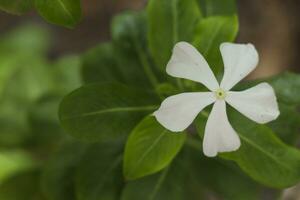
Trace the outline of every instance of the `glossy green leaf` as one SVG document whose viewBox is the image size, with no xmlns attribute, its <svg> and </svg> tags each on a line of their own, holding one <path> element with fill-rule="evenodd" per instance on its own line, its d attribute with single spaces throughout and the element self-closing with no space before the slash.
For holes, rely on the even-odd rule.
<svg viewBox="0 0 300 200">
<path fill-rule="evenodd" d="M 71 142 L 62 146 L 60 150 L 54 154 L 52 158 L 46 163 L 44 170 L 42 174 L 41 183 L 43 193 L 47 198 L 49 200 L 71 200 L 75 199 L 75 189 L 74 176 L 77 166 L 81 159 L 83 154 L 86 150 L 86 146 L 80 144 L 75 142 Z"/>
<path fill-rule="evenodd" d="M 118 141 L 103 143 L 96 144 L 90 147 L 84 155 L 80 163 L 77 171 L 76 182 L 76 195 L 78 200 L 119 200 L 120 191 L 123 185 L 122 168 L 122 159 L 123 143 Z"/>
<path fill-rule="evenodd" d="M 124 174 L 125 178 L 130 180 L 139 178 L 159 171 L 169 165 L 170 163 L 178 153 L 184 143 L 186 137 L 186 133 L 173 133 L 161 126 L 156 120 L 153 116 L 147 117 L 138 124 L 132 132 L 129 137 L 125 148 L 124 163 Z"/>
<path fill-rule="evenodd" d="M 229 112 L 229 119 L 233 127 L 239 135 L 241 140 L 241 145 L 240 149 L 234 152 L 220 154 L 221 157 L 226 159 L 235 161 L 244 172 L 257 181 L 265 185 L 276 188 L 285 188 L 295 184 L 300 181 L 300 171 L 298 170 L 300 167 L 300 151 L 283 143 L 273 132 L 270 128 L 265 125 L 260 125 L 253 122 L 234 110 Z M 204 125 L 207 120 L 200 116 L 197 120 L 197 127 L 199 135 L 203 135 L 204 131 Z"/>
<path fill-rule="evenodd" d="M 65 97 L 60 106 L 59 114 L 61 123 L 66 132 L 77 138 L 88 141 L 94 141 L 119 137 L 126 137 L 133 127 L 146 115 L 154 111 L 159 103 L 159 101 L 153 93 L 128 87 L 124 85 L 113 83 L 109 83 L 105 84 L 92 84 L 81 87 Z"/>
<path fill-rule="evenodd" d="M 236 0 L 196 0 L 202 12 L 205 17 L 212 16 L 220 16 L 231 15 L 236 14 Z"/>
<path fill-rule="evenodd" d="M 6 12 L 19 15 L 24 13 L 28 11 L 32 8 L 32 0 L 1 0 L 0 3 L 0 10 L 2 10 Z"/>
<path fill-rule="evenodd" d="M 238 21 L 237 16 L 233 15 L 231 16 L 222 16 L 212 17 L 206 18 L 200 21 L 200 22 L 196 27 L 196 29 L 194 37 L 193 44 L 206 59 L 213 71 L 217 74 L 223 69 L 223 63 L 220 51 L 220 44 L 224 42 L 233 42 L 236 37 L 238 30 Z"/>
<path fill-rule="evenodd" d="M 35 0 L 35 6 L 39 14 L 48 22 L 64 26 L 70 28 L 74 27 L 80 20 L 81 18 L 81 4 L 80 0 Z"/>
<path fill-rule="evenodd" d="M 197 5 L 195 0 L 150 0 L 148 6 L 147 10 L 148 16 L 148 38 L 150 50 L 153 57 L 158 67 L 163 71 L 165 71 L 166 64 L 170 58 L 175 43 L 182 41 L 191 42 L 194 34 L 195 27 L 201 17 L 200 9 L 198 9 Z"/>
</svg>

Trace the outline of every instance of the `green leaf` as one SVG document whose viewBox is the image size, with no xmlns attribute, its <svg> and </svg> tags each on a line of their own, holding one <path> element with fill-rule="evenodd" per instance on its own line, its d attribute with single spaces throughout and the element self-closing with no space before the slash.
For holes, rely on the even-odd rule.
<svg viewBox="0 0 300 200">
<path fill-rule="evenodd" d="M 202 12 L 205 17 L 214 16 L 218 15 L 219 16 L 231 15 L 236 14 L 236 1 L 234 0 L 196 0 Z"/>
<path fill-rule="evenodd" d="M 236 166 L 231 161 L 227 161 L 219 159 L 214 159 L 208 158 L 198 152 L 202 151 L 202 147 L 201 142 L 194 139 L 189 138 L 187 142 L 188 146 L 187 147 L 189 151 L 189 161 L 188 159 L 189 167 L 185 170 L 189 170 L 190 176 L 189 181 L 193 183 L 193 187 L 197 188 L 201 188 L 207 192 L 202 195 L 206 196 L 208 192 L 209 195 L 214 195 L 216 199 L 241 200 L 253 200 L 262 199 L 261 196 L 263 188 L 261 185 L 255 182 L 248 177 Z M 203 199 L 208 199 L 208 197 L 204 197 Z"/>
<path fill-rule="evenodd" d="M 184 200 L 184 192 L 181 186 L 184 180 L 184 173 L 174 170 L 170 173 L 168 168 L 163 171 L 163 172 L 144 178 L 129 182 L 126 186 L 123 191 L 121 200 L 138 200 L 142 199 L 149 200 L 162 200 L 166 199 L 179 200 Z"/>
<path fill-rule="evenodd" d="M 35 170 L 24 173 L 21 173 L 14 176 L 9 179 L 2 184 L 0 186 L 0 199 L 7 200 L 45 200 L 40 190 L 39 191 L 40 185 L 39 184 L 40 172 L 36 170 Z"/>
<path fill-rule="evenodd" d="M 0 183 L 1 183 L 6 179 L 16 174 L 21 172 L 26 171 L 35 167 L 35 163 L 32 157 L 27 153 L 23 151 L 19 150 L 12 150 L 10 151 L 1 151 L 0 154 Z"/>
<path fill-rule="evenodd" d="M 118 141 L 113 142 L 101 143 L 91 146 L 84 155 L 80 163 L 77 171 L 76 180 L 76 199 L 81 200 L 119 200 L 120 191 L 123 185 L 122 168 L 122 158 L 123 144 Z"/>
<path fill-rule="evenodd" d="M 119 82 L 134 86 L 138 86 L 144 88 L 148 88 L 151 84 L 155 85 L 157 81 L 155 76 L 153 73 L 146 48 L 146 21 L 144 13 L 132 12 L 127 12 L 116 16 L 113 20 L 111 28 L 113 43 L 103 43 L 82 55 L 82 72 L 83 78 L 86 83 L 99 82 Z"/>
<path fill-rule="evenodd" d="M 186 156 L 184 150 L 175 158 L 171 165 L 159 173 L 153 175 L 147 176 L 143 178 L 128 182 L 124 188 L 122 194 L 121 200 L 164 200 L 168 199 L 177 200 L 185 200 L 187 199 L 192 200 L 196 200 L 200 199 L 201 188 L 197 188 L 197 190 L 192 190 L 189 173 L 189 164 Z"/>
<path fill-rule="evenodd" d="M 34 150 L 39 152 L 43 151 L 43 155 L 50 153 L 52 149 L 57 147 L 59 141 L 66 137 L 66 135 L 63 131 L 59 123 L 59 120 L 57 114 L 58 107 L 61 100 L 61 96 L 53 95 L 45 95 L 33 104 L 27 113 L 28 117 L 28 121 L 30 128 L 31 135 L 26 145 L 30 147 L 30 149 L 34 149 Z"/>
<path fill-rule="evenodd" d="M 0 5 L 0 9 L 7 12 L 12 14 L 16 14 L 19 15 L 24 13 L 28 11 L 32 8 L 32 0 L 1 0 Z"/>
<path fill-rule="evenodd" d="M 295 73 L 287 72 L 284 73 L 276 76 L 272 78 L 268 81 L 273 87 L 274 88 L 279 101 L 285 103 L 289 105 L 299 106 L 300 104 L 300 92 L 299 94 L 300 88 L 300 75 Z"/>
<path fill-rule="evenodd" d="M 77 166 L 81 160 L 82 156 L 86 149 L 86 146 L 75 142 L 71 142 L 62 146 L 60 150 L 46 163 L 41 179 L 42 190 L 44 194 L 48 200 L 70 200 L 75 199 L 75 192 L 74 188 L 75 186 L 74 179 L 74 175 Z"/>
<path fill-rule="evenodd" d="M 70 28 L 74 27 L 80 20 L 81 18 L 81 5 L 80 0 L 35 0 L 35 6 L 39 14 L 48 22 L 64 26 Z"/>
<path fill-rule="evenodd" d="M 221 43 L 226 42 L 232 42 L 235 40 L 238 30 L 238 20 L 236 14 L 231 16 L 222 16 L 212 17 L 206 18 L 200 21 L 196 28 L 194 37 L 193 44 L 201 53 L 206 59 L 213 71 L 217 74 L 223 69 L 223 63 L 219 48 Z"/>
<path fill-rule="evenodd" d="M 75 89 L 81 86 L 82 84 L 80 72 L 80 59 L 78 56 L 72 55 L 74 56 L 67 56 L 60 59 L 56 62 L 54 63 L 52 68 L 51 69 L 54 84 L 53 85 L 53 90 L 57 93 L 63 95 L 65 95 Z"/>
<path fill-rule="evenodd" d="M 36 58 L 41 56 L 45 56 L 50 46 L 51 42 L 51 38 L 47 28 L 39 26 L 35 24 L 29 24 L 31 23 L 19 26 L 15 29 L 6 33 L 1 35 L 0 42 L 0 52 L 2 59 L 13 54 L 15 59 L 17 54 L 19 58 L 20 57 L 26 55 L 34 56 Z"/>
<path fill-rule="evenodd" d="M 293 146 L 294 146 L 299 142 L 300 134 L 300 114 L 297 108 L 294 107 L 294 106 L 279 102 L 279 106 L 280 114 L 278 118 L 274 121 L 273 121 L 268 124 L 267 124 L 284 142 Z"/>
<path fill-rule="evenodd" d="M 153 57 L 159 69 L 165 71 L 166 64 L 170 58 L 172 50 L 176 42 L 182 41 L 191 42 L 194 34 L 195 25 L 196 25 L 201 17 L 200 9 L 199 11 L 195 0 L 150 0 L 148 6 L 147 10 L 148 14 L 148 38 L 150 50 Z"/>
<path fill-rule="evenodd" d="M 273 87 L 276 93 L 277 98 L 279 103 L 280 115 L 278 119 L 268 124 L 285 142 L 295 145 L 299 141 L 300 125 L 300 115 L 299 111 L 300 101 L 300 96 L 298 91 L 300 90 L 300 75 L 290 72 L 286 72 L 275 76 L 267 80 Z"/>
<path fill-rule="evenodd" d="M 181 133 L 173 133 L 169 131 L 160 125 L 153 116 L 149 116 L 140 122 L 131 133 L 126 145 L 124 159 L 124 174 L 126 179 L 130 180 L 139 178 L 159 171 L 169 165 L 170 163 L 178 153 L 183 145 L 187 134 Z"/>
<path fill-rule="evenodd" d="M 27 142 L 31 134 L 29 128 L 27 117 L 27 112 L 31 105 L 51 88 L 51 82 L 47 68 L 47 66 L 44 61 L 27 55 L 18 56 L 18 53 L 12 57 L 8 56 L 3 58 L 0 62 L 0 130 L 0 144 L 6 146 L 16 146 Z"/>
<path fill-rule="evenodd" d="M 117 137 L 126 137 L 131 130 L 143 117 L 156 109 L 159 101 L 153 93 L 132 88 L 120 84 L 112 83 L 105 84 L 92 84 L 81 87 L 65 97 L 60 106 L 59 114 L 61 123 L 63 127 L 68 133 L 77 138 L 88 141 L 96 141 L 104 139 L 109 139 Z"/>
<path fill-rule="evenodd" d="M 298 170 L 300 167 L 300 151 L 283 143 L 273 132 L 270 128 L 265 125 L 260 125 L 248 119 L 236 111 L 228 111 L 230 122 L 239 135 L 241 140 L 241 145 L 240 149 L 234 152 L 220 154 L 221 157 L 226 159 L 235 161 L 244 172 L 257 181 L 265 185 L 276 188 L 285 188 L 296 184 L 300 179 L 300 171 Z M 197 119 L 196 126 L 197 124 L 198 133 L 203 136 L 206 119 L 201 116 Z"/>
<path fill-rule="evenodd" d="M 118 59 L 115 55 L 114 48 L 112 44 L 110 43 L 103 43 L 97 46 L 98 47 L 93 48 L 82 55 L 81 60 L 82 64 L 81 68 L 83 81 L 86 83 L 103 82 L 115 82 L 126 83 L 126 82 L 123 77 L 119 67 L 116 61 Z"/>
<path fill-rule="evenodd" d="M 115 53 L 118 58 L 116 59 L 119 66 L 122 74 L 125 80 L 129 83 L 133 81 L 140 84 L 145 87 L 149 87 L 150 83 L 154 86 L 157 84 L 156 76 L 153 71 L 152 66 L 150 62 L 148 54 L 147 39 L 147 27 L 146 12 L 126 12 L 114 17 L 111 28 L 112 38 L 114 43 L 115 49 Z"/>
</svg>

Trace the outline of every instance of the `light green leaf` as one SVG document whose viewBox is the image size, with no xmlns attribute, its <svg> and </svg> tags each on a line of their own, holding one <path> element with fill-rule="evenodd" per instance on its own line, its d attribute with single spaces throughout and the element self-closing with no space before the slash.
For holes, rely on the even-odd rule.
<svg viewBox="0 0 300 200">
<path fill-rule="evenodd" d="M 56 62 L 53 65 L 51 69 L 54 84 L 53 85 L 53 91 L 57 92 L 58 94 L 65 95 L 75 89 L 81 86 L 82 84 L 80 72 L 80 59 L 78 56 L 72 55 L 74 56 L 67 56 L 60 59 Z"/>
<path fill-rule="evenodd" d="M 273 132 L 270 128 L 265 125 L 260 125 L 248 119 L 236 111 L 229 111 L 229 119 L 233 127 L 239 135 L 241 140 L 241 145 L 240 149 L 234 152 L 220 154 L 221 157 L 226 159 L 235 161 L 244 172 L 257 181 L 265 185 L 276 188 L 285 188 L 296 184 L 300 179 L 300 151 L 283 143 Z M 196 124 L 197 126 L 198 132 L 203 138 L 205 119 L 200 116 L 197 120 Z"/>
<path fill-rule="evenodd" d="M 61 123 L 66 132 L 77 138 L 88 141 L 94 141 L 119 137 L 126 137 L 133 127 L 146 115 L 154 111 L 157 107 L 159 101 L 153 93 L 132 88 L 119 84 L 108 83 L 106 84 L 92 84 L 81 87 L 65 97 L 60 106 L 59 114 Z"/>
<path fill-rule="evenodd" d="M 185 133 L 173 133 L 169 131 L 160 125 L 153 116 L 149 116 L 140 122 L 135 128 L 130 135 L 125 148 L 124 163 L 124 174 L 126 178 L 130 180 L 139 178 L 147 175 L 152 174 L 166 167 L 174 158 L 180 150 L 185 141 L 186 135 Z"/>
<path fill-rule="evenodd" d="M 195 25 L 196 25 L 201 17 L 200 9 L 199 11 L 195 0 L 150 0 L 148 6 L 147 10 L 148 16 L 148 38 L 150 50 L 153 57 L 159 69 L 165 72 L 165 69 L 167 62 L 170 58 L 175 43 L 182 41 L 191 42 L 194 34 Z"/>
<path fill-rule="evenodd" d="M 51 38 L 47 28 L 39 26 L 35 24 L 29 24 L 31 23 L 19 26 L 15 29 L 6 33 L 1 35 L 0 40 L 0 50 L 1 60 L 4 57 L 9 57 L 14 56 L 14 58 L 26 55 L 35 56 L 35 58 L 45 56 L 51 43 Z"/>
<path fill-rule="evenodd" d="M 77 171 L 76 180 L 76 199 L 81 200 L 119 200 L 120 191 L 123 185 L 122 168 L 122 159 L 123 143 L 114 141 L 115 142 L 102 143 L 96 144 L 90 147 L 84 155 L 80 163 Z"/>
<path fill-rule="evenodd" d="M 35 0 L 35 6 L 39 14 L 46 20 L 51 23 L 52 23 L 64 26 L 70 28 L 74 27 L 80 20 L 81 18 L 81 4 L 80 0 Z"/>
<path fill-rule="evenodd" d="M 10 151 L 1 151 L 0 154 L 0 184 L 6 179 L 18 173 L 29 170 L 35 167 L 35 162 L 31 156 L 27 153 L 23 151 L 19 150 L 12 150 Z"/>
<path fill-rule="evenodd" d="M 1 0 L 0 5 L 0 9 L 4 11 L 12 14 L 16 14 L 19 15 L 24 13 L 28 11 L 32 8 L 32 0 Z"/>
<path fill-rule="evenodd" d="M 231 15 L 236 14 L 236 0 L 195 0 L 197 1 L 202 12 L 205 17 L 214 16 L 218 15 L 219 16 Z"/>
<path fill-rule="evenodd" d="M 200 21 L 196 28 L 194 37 L 193 44 L 201 53 L 206 59 L 213 71 L 217 74 L 223 69 L 223 63 L 219 48 L 221 43 L 226 42 L 233 42 L 236 37 L 238 30 L 238 20 L 236 14 L 231 16 L 222 16 L 212 17 L 206 18 Z"/>
<path fill-rule="evenodd" d="M 44 171 L 43 171 L 41 179 L 41 184 L 43 193 L 47 198 L 49 200 L 68 200 L 75 199 L 75 192 L 74 188 L 75 186 L 74 179 L 74 175 L 76 168 L 82 157 L 82 156 L 86 149 L 86 146 L 75 142 L 71 142 L 62 146 L 45 165 Z"/>
</svg>

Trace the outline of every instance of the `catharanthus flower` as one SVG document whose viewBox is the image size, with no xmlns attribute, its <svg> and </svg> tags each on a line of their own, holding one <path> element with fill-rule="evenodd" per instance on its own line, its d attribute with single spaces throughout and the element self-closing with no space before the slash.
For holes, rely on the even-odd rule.
<svg viewBox="0 0 300 200">
<path fill-rule="evenodd" d="M 210 104 L 214 103 L 213 107 L 208 119 L 205 129 L 203 144 L 203 150 L 205 155 L 211 157 L 216 156 L 218 152 L 228 152 L 237 150 L 240 146 L 240 140 L 236 132 L 229 123 L 226 111 L 226 102 L 247 117 L 256 122 L 262 124 L 275 120 L 279 115 L 279 110 L 275 94 L 273 88 L 267 83 L 262 83 L 249 89 L 240 92 L 234 91 L 230 91 L 237 83 L 247 76 L 250 72 L 254 70 L 258 63 L 258 54 L 255 48 L 252 44 L 241 44 L 225 43 L 221 44 L 220 49 L 224 65 L 224 75 L 220 84 L 219 84 L 204 57 L 191 45 L 185 42 L 180 42 L 175 45 L 172 56 L 167 66 L 166 70 L 168 74 L 174 77 L 189 79 L 204 84 L 211 92 L 192 92 L 179 94 L 166 98 L 162 103 L 160 107 L 154 114 L 159 123 L 169 130 L 175 132 L 180 132 L 187 128 L 201 111 Z"/>
</svg>

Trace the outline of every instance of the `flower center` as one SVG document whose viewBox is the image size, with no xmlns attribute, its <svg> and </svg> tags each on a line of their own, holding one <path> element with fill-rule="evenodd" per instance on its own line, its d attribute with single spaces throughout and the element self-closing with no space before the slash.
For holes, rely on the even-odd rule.
<svg viewBox="0 0 300 200">
<path fill-rule="evenodd" d="M 217 90 L 216 89 L 215 94 L 216 98 L 219 99 L 224 100 L 226 97 L 226 92 L 222 89 L 221 88 Z"/>
</svg>

